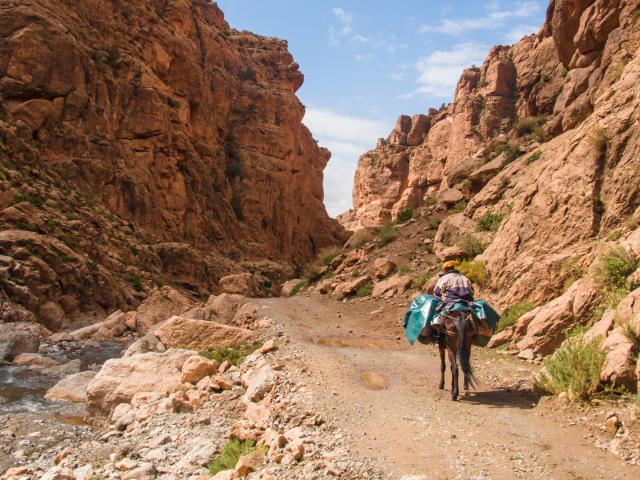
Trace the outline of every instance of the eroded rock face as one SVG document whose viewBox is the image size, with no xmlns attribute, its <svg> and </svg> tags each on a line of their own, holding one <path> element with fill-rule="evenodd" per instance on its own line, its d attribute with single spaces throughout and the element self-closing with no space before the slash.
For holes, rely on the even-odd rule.
<svg viewBox="0 0 640 480">
<path fill-rule="evenodd" d="M 304 263 L 324 247 L 344 241 L 341 228 L 327 217 L 323 204 L 322 172 L 331 154 L 318 147 L 301 121 L 305 109 L 294 94 L 304 80 L 284 41 L 231 30 L 215 3 L 193 0 L 174 2 L 111 2 L 58 0 L 45 4 L 29 1 L 7 5 L 0 14 L 0 154 L 3 166 L 0 181 L 0 254 L 14 262 L 0 274 L 7 277 L 2 293 L 13 305 L 0 313 L 14 321 L 28 313 L 55 331 L 90 308 L 102 313 L 119 308 L 126 311 L 139 302 L 154 283 L 166 284 L 172 281 L 201 294 L 218 290 L 218 279 L 245 269 L 241 261 L 270 259 L 285 264 L 282 270 Z M 278 276 L 267 284 L 280 285 L 285 279 Z"/>
</svg>

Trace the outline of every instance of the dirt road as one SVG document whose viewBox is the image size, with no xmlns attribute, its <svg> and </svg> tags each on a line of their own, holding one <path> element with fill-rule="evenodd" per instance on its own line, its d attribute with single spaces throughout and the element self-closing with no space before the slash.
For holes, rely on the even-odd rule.
<svg viewBox="0 0 640 480">
<path fill-rule="evenodd" d="M 399 305 L 391 307 L 383 303 L 343 303 L 317 296 L 261 300 L 265 314 L 285 326 L 288 335 L 307 361 L 310 375 L 309 384 L 316 394 L 318 409 L 337 419 L 343 430 L 353 441 L 351 448 L 355 454 L 374 458 L 390 478 L 401 478 L 406 475 L 423 475 L 429 479 L 592 479 L 640 479 L 640 467 L 630 465 L 608 452 L 595 448 L 593 428 L 588 428 L 592 419 L 557 401 L 537 398 L 531 390 L 531 379 L 536 367 L 481 349 L 474 349 L 472 362 L 481 383 L 476 393 L 458 402 L 449 399 L 449 376 L 444 392 L 436 388 L 439 371 L 438 351 L 431 346 L 408 347 L 399 321 L 403 310 Z"/>
</svg>

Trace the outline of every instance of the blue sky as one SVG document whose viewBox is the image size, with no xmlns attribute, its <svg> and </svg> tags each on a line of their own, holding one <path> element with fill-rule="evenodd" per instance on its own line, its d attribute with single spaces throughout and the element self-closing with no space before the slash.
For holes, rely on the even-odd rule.
<svg viewBox="0 0 640 480">
<path fill-rule="evenodd" d="M 350 208 L 353 175 L 360 155 L 374 146 L 378 138 L 387 136 L 399 115 L 421 113 L 450 100 L 462 69 L 473 64 L 480 65 L 490 47 L 496 44 L 512 44 L 526 34 L 537 32 L 544 19 L 547 0 L 499 1 L 476 2 L 455 0 L 446 3 L 432 0 L 381 1 L 269 0 L 218 0 L 231 27 L 288 40 L 291 51 L 305 76 L 305 83 L 297 94 L 308 109 L 304 122 L 323 146 L 332 151 L 332 158 L 325 172 L 325 203 L 330 214 L 334 216 Z"/>
</svg>

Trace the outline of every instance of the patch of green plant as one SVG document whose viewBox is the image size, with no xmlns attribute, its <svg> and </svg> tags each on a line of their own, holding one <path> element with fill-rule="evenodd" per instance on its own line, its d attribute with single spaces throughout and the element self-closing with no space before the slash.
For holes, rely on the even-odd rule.
<svg viewBox="0 0 640 480">
<path fill-rule="evenodd" d="M 73 260 L 73 258 L 63 252 L 59 251 L 56 251 L 56 254 L 60 259 L 61 260 L 66 263 L 71 263 Z"/>
<path fill-rule="evenodd" d="M 631 231 L 632 231 L 638 228 L 639 223 L 637 218 L 633 214 L 628 216 L 625 222 L 625 227 Z"/>
<path fill-rule="evenodd" d="M 570 400 L 587 399 L 595 392 L 598 386 L 601 372 L 606 356 L 602 349 L 602 339 L 599 337 L 591 341 L 586 341 L 583 336 L 579 335 L 568 338 L 556 352 L 544 362 L 545 369 L 540 374 L 535 383 L 536 390 L 552 394 L 566 392 Z"/>
<path fill-rule="evenodd" d="M 471 259 L 484 252 L 486 245 L 478 238 L 474 235 L 469 233 L 461 236 L 458 240 L 457 245 L 464 253 L 466 259 Z"/>
<path fill-rule="evenodd" d="M 32 232 L 37 232 L 38 230 L 37 226 L 23 220 L 17 220 L 15 225 L 17 229 Z"/>
<path fill-rule="evenodd" d="M 327 280 L 332 278 L 335 276 L 335 272 L 332 270 L 328 270 L 321 278 L 321 280 Z"/>
<path fill-rule="evenodd" d="M 500 226 L 504 218 L 504 214 L 488 212 L 476 221 L 476 226 L 479 231 L 485 231 L 496 232 Z"/>
<path fill-rule="evenodd" d="M 603 290 L 611 290 L 629 287 L 627 277 L 637 269 L 638 263 L 632 254 L 622 246 L 611 246 L 600 253 L 593 265 L 593 272 L 594 278 Z"/>
<path fill-rule="evenodd" d="M 540 116 L 528 117 L 519 119 L 515 126 L 516 132 L 518 136 L 522 136 L 534 133 L 538 127 L 545 123 L 547 116 L 545 115 L 538 115 Z"/>
<path fill-rule="evenodd" d="M 292 297 L 296 295 L 308 284 L 307 280 L 302 280 L 296 284 L 293 288 L 288 297 Z"/>
<path fill-rule="evenodd" d="M 345 251 L 340 247 L 330 247 L 325 249 L 320 252 L 320 257 L 322 264 L 326 266 L 330 265 L 333 260 Z"/>
<path fill-rule="evenodd" d="M 616 230 L 612 232 L 607 236 L 607 240 L 610 241 L 614 242 L 618 240 L 622 237 L 623 233 L 619 230 Z"/>
<path fill-rule="evenodd" d="M 602 127 L 596 124 L 591 131 L 589 137 L 589 141 L 594 150 L 600 154 L 605 154 L 608 146 L 608 138 L 606 130 Z"/>
<path fill-rule="evenodd" d="M 243 456 L 256 452 L 264 452 L 263 447 L 258 447 L 254 441 L 248 440 L 241 441 L 235 438 L 228 441 L 222 448 L 219 454 L 208 464 L 208 468 L 210 475 L 215 475 L 220 472 L 226 470 L 234 469 L 239 459 Z"/>
<path fill-rule="evenodd" d="M 29 195 L 30 194 L 15 193 L 13 196 L 13 203 L 20 203 L 27 202 L 36 207 L 40 209 L 43 205 L 42 199 L 37 196 Z"/>
<path fill-rule="evenodd" d="M 542 155 L 542 153 L 541 151 L 537 151 L 531 155 L 526 159 L 526 164 L 529 165 L 533 163 L 539 159 Z"/>
<path fill-rule="evenodd" d="M 368 282 L 357 290 L 355 295 L 358 297 L 366 297 L 371 295 L 373 291 L 374 286 L 372 282 Z"/>
<path fill-rule="evenodd" d="M 461 262 L 457 269 L 471 281 L 471 282 L 481 286 L 485 285 L 487 281 L 487 276 L 486 267 L 483 262 L 471 261 L 465 261 L 467 260 Z"/>
<path fill-rule="evenodd" d="M 380 230 L 378 243 L 379 247 L 383 247 L 390 243 L 398 237 L 398 233 L 395 222 L 389 222 Z"/>
<path fill-rule="evenodd" d="M 320 271 L 321 268 L 318 264 L 312 263 L 306 266 L 302 278 L 308 283 L 312 283 L 318 280 L 321 276 Z"/>
<path fill-rule="evenodd" d="M 465 200 L 461 200 L 457 202 L 454 205 L 449 208 L 449 213 L 452 214 L 457 214 L 462 212 L 466 209 L 467 203 Z"/>
<path fill-rule="evenodd" d="M 73 239 L 69 236 L 65 234 L 61 235 L 60 234 L 57 238 L 69 248 L 73 250 L 75 247 L 75 243 Z"/>
<path fill-rule="evenodd" d="M 414 211 L 411 207 L 407 209 L 403 210 L 398 213 L 396 219 L 397 223 L 401 224 L 404 223 L 408 222 L 414 215 Z"/>
<path fill-rule="evenodd" d="M 140 292 L 143 290 L 143 286 L 142 282 L 139 277 L 136 276 L 132 274 L 129 274 L 125 279 L 134 289 L 136 292 Z"/>
<path fill-rule="evenodd" d="M 428 195 L 424 200 L 424 205 L 428 207 L 435 206 L 437 203 L 437 197 L 434 195 Z"/>
<path fill-rule="evenodd" d="M 263 346 L 261 343 L 252 343 L 250 344 L 241 344 L 225 347 L 220 347 L 210 351 L 200 352 L 200 355 L 211 360 L 221 363 L 227 360 L 231 365 L 239 366 L 244 360 L 248 356 Z"/>
<path fill-rule="evenodd" d="M 501 331 L 510 326 L 515 325 L 519 318 L 534 309 L 534 305 L 527 301 L 523 301 L 510 307 L 505 310 L 500 319 L 496 328 L 496 333 Z"/>
<path fill-rule="evenodd" d="M 415 289 L 420 290 L 422 290 L 432 277 L 432 275 L 424 274 L 419 274 L 421 275 L 416 275 L 412 280 L 411 286 Z"/>
<path fill-rule="evenodd" d="M 516 145 L 507 144 L 505 149 L 504 151 L 506 163 L 510 163 L 514 161 L 522 155 L 525 153 Z"/>
<path fill-rule="evenodd" d="M 575 326 L 565 333 L 565 338 L 570 338 L 579 337 L 583 335 L 588 331 L 588 327 L 585 325 L 575 325 Z"/>
</svg>

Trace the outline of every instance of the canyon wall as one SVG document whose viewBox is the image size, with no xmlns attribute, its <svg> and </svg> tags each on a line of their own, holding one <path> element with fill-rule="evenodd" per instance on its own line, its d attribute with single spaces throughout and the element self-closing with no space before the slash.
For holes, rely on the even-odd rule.
<svg viewBox="0 0 640 480">
<path fill-rule="evenodd" d="M 67 320 L 136 304 L 154 284 L 173 283 L 202 295 L 215 290 L 221 275 L 246 270 L 259 276 L 265 289 L 272 289 L 323 248 L 343 241 L 343 229 L 327 216 L 323 203 L 323 171 L 331 154 L 318 146 L 302 122 L 305 108 L 294 95 L 304 80 L 284 41 L 230 29 L 217 5 L 203 0 L 151 0 L 138 2 L 90 0 L 28 0 L 0 5 L 0 243 L 1 315 L 4 320 L 36 319 L 57 331 Z"/>
</svg>

